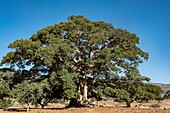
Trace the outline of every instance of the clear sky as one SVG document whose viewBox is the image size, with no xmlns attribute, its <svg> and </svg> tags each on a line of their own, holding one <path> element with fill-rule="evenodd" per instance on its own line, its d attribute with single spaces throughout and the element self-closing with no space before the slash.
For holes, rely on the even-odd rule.
<svg viewBox="0 0 170 113">
<path fill-rule="evenodd" d="M 83 15 L 91 20 L 95 21 L 102 20 L 106 22 L 111 23 L 114 27 L 119 28 L 125 29 L 133 33 L 136 33 L 140 38 L 140 45 L 141 49 L 149 53 L 149 60 L 140 65 L 139 69 L 140 69 L 141 74 L 150 77 L 152 82 L 170 83 L 170 36 L 170 0 L 0 0 L 0 59 L 5 56 L 8 51 L 11 51 L 7 47 L 10 43 L 18 39 L 22 38 L 27 39 L 38 30 L 50 25 L 58 23 L 62 21 L 67 21 L 67 17 L 71 15 Z"/>
</svg>

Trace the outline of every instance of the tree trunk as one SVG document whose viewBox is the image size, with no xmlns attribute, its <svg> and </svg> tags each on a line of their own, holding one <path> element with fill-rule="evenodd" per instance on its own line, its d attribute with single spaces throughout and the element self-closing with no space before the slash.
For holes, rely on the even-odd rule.
<svg viewBox="0 0 170 113">
<path fill-rule="evenodd" d="M 43 103 L 41 106 L 42 110 L 45 106 Z"/>
<path fill-rule="evenodd" d="M 81 92 L 81 86 L 79 84 L 78 91 L 80 95 L 79 99 L 77 100 L 81 101 L 83 100 L 83 98 Z"/>
<path fill-rule="evenodd" d="M 81 103 L 83 98 L 82 99 L 81 88 L 81 83 L 78 87 L 78 92 L 80 93 L 80 97 L 78 99 L 74 98 L 71 98 L 69 103 L 68 107 L 73 107 L 80 106 Z"/>
<path fill-rule="evenodd" d="M 86 101 L 88 99 L 87 96 L 88 89 L 86 81 L 84 85 L 83 96 L 83 101 Z"/>
<path fill-rule="evenodd" d="M 87 102 L 88 98 L 87 97 L 88 88 L 86 80 L 87 80 L 88 74 L 85 74 L 83 78 L 84 78 L 83 85 L 83 102 Z"/>
<path fill-rule="evenodd" d="M 73 98 L 72 97 L 68 106 L 69 107 L 73 107 L 80 106 L 80 102 L 77 100 L 79 99 Z"/>
<path fill-rule="evenodd" d="M 29 110 L 29 102 L 27 105 L 27 113 Z"/>
<path fill-rule="evenodd" d="M 84 103 L 88 101 L 87 95 L 88 91 L 88 88 L 86 80 L 87 75 L 85 75 L 84 78 L 84 80 L 80 82 L 80 83 L 78 87 L 78 92 L 80 93 L 80 97 L 78 99 L 74 98 L 70 99 L 70 102 L 68 106 L 69 107 L 83 106 Z"/>
<path fill-rule="evenodd" d="M 53 99 L 48 99 L 44 100 L 41 104 L 41 102 L 39 103 L 41 106 L 41 108 L 45 108 L 43 107 L 47 106 L 47 104 Z"/>
<path fill-rule="evenodd" d="M 131 102 L 126 102 L 127 106 L 127 107 L 131 107 Z"/>
</svg>

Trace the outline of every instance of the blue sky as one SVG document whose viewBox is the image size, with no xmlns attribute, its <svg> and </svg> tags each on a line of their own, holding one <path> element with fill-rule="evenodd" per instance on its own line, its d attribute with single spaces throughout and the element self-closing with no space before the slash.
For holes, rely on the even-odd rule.
<svg viewBox="0 0 170 113">
<path fill-rule="evenodd" d="M 141 74 L 150 77 L 152 82 L 170 83 L 170 58 L 170 27 L 170 0 L 0 0 L 0 60 L 4 56 L 10 51 L 7 47 L 10 43 L 18 39 L 22 38 L 27 39 L 33 34 L 37 31 L 47 26 L 52 25 L 58 23 L 62 21 L 67 21 L 67 17 L 71 15 L 83 15 L 91 20 L 95 21 L 102 20 L 106 22 L 111 23 L 114 27 L 119 28 L 125 29 L 133 33 L 136 33 L 140 38 L 140 43 L 139 47 L 145 51 L 149 52 L 149 60 L 140 65 L 139 69 L 140 69 Z"/>
</svg>

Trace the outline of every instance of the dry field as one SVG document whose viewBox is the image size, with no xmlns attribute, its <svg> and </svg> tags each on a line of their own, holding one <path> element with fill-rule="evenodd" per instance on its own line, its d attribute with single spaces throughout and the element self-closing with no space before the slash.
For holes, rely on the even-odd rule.
<svg viewBox="0 0 170 113">
<path fill-rule="evenodd" d="M 126 108 L 124 103 L 119 103 L 108 101 L 102 101 L 98 102 L 98 107 L 91 108 L 87 107 L 81 108 L 64 108 L 63 109 L 64 105 L 60 104 L 48 104 L 50 105 L 46 107 L 48 108 L 40 109 L 35 109 L 31 108 L 29 112 L 25 112 L 27 111 L 23 109 L 12 109 L 9 111 L 5 111 L 1 109 L 0 108 L 0 113 L 170 113 L 170 100 L 163 100 L 157 107 L 157 101 L 151 101 L 148 103 L 142 103 L 144 104 L 137 103 L 133 103 L 131 108 Z"/>
</svg>

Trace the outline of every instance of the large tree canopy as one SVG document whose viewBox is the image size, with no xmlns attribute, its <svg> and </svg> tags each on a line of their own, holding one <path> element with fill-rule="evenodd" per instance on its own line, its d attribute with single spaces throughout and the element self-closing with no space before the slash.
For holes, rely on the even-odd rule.
<svg viewBox="0 0 170 113">
<path fill-rule="evenodd" d="M 102 21 L 95 22 L 88 19 L 83 16 L 68 16 L 68 22 L 62 22 L 45 28 L 40 30 L 35 34 L 28 39 L 23 39 L 17 40 L 8 46 L 14 50 L 10 52 L 2 59 L 1 64 L 5 64 L 11 66 L 9 67 L 16 70 L 16 76 L 24 77 L 24 79 L 33 79 L 31 80 L 40 79 L 38 80 L 49 79 L 48 80 L 52 86 L 59 86 L 55 84 L 64 84 L 60 85 L 62 90 L 64 90 L 62 94 L 65 94 L 65 98 L 71 99 L 72 98 L 79 99 L 80 101 L 87 100 L 88 92 L 92 87 L 94 83 L 98 82 L 103 83 L 114 80 L 114 77 L 120 74 L 128 75 L 132 74 L 139 75 L 139 72 L 137 68 L 139 64 L 148 59 L 148 53 L 144 52 L 137 46 L 139 43 L 139 39 L 136 35 L 125 30 L 114 28 L 112 25 Z M 57 91 L 55 88 L 52 90 Z"/>
</svg>

